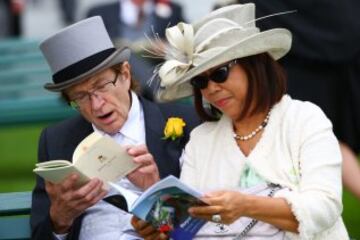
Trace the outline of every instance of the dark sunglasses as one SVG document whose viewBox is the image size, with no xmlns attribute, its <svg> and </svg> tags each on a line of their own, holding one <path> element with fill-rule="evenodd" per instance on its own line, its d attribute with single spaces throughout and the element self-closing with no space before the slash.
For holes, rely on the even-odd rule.
<svg viewBox="0 0 360 240">
<path fill-rule="evenodd" d="M 220 67 L 212 71 L 210 74 L 206 75 L 199 75 L 194 77 L 190 80 L 190 84 L 195 88 L 200 89 L 206 89 L 210 80 L 216 83 L 223 83 L 227 80 L 229 73 L 231 67 L 236 64 L 236 60 L 234 60 L 225 65 Z"/>
</svg>

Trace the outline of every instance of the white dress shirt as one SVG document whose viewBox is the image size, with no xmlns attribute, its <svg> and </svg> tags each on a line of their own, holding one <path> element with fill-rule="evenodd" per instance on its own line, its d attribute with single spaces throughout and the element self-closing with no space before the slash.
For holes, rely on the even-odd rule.
<svg viewBox="0 0 360 240">
<path fill-rule="evenodd" d="M 79 239 L 82 240 L 126 240 L 141 239 L 134 230 L 130 222 L 132 215 L 104 201 L 99 201 L 98 203 L 86 210 L 86 214 L 83 219 L 81 227 Z M 146 140 L 145 135 L 145 126 L 143 110 L 138 98 L 136 94 L 132 92 L 132 103 L 127 120 L 118 133 L 109 136 L 122 145 L 136 145 L 145 144 Z M 134 185 L 126 178 L 116 180 L 116 183 L 132 191 L 137 194 L 141 194 L 142 190 Z M 110 196 L 119 193 L 115 190 L 111 188 L 106 196 Z M 67 234 L 58 235 L 54 234 L 59 240 L 63 240 L 66 238 Z M 109 135 L 96 128 L 93 124 L 94 131 L 98 132 L 104 135 Z"/>
</svg>

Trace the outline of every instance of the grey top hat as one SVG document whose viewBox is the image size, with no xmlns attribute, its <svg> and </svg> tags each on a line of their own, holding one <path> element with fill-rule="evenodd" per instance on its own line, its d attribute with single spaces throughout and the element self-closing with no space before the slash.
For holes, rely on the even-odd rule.
<svg viewBox="0 0 360 240">
<path fill-rule="evenodd" d="M 130 55 L 130 50 L 126 47 L 119 49 L 115 48 L 109 36 L 101 17 L 96 16 L 81 21 L 72 25 L 49 37 L 40 44 L 40 48 L 48 63 L 52 72 L 53 83 L 47 83 L 43 86 L 48 90 L 57 92 L 63 90 L 88 78 L 100 71 L 129 59 Z"/>
</svg>

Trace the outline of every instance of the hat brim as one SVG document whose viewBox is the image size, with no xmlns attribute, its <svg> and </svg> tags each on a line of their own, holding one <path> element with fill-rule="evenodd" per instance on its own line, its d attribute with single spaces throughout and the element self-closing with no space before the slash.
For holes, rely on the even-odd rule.
<svg viewBox="0 0 360 240">
<path fill-rule="evenodd" d="M 57 92 L 59 92 L 65 89 L 81 82 L 87 79 L 93 75 L 105 69 L 125 61 L 129 60 L 131 52 L 129 48 L 125 47 L 126 48 L 118 49 L 103 61 L 95 67 L 86 72 L 81 74 L 76 77 L 57 84 L 53 83 L 45 83 L 44 88 L 50 91 Z"/>
<path fill-rule="evenodd" d="M 199 65 L 192 68 L 186 73 L 175 80 L 174 79 L 175 84 L 164 87 L 160 87 L 156 97 L 158 101 L 164 102 L 178 99 L 190 96 L 193 94 L 193 89 L 189 82 L 191 78 L 192 78 L 214 67 L 218 66 L 231 60 L 267 52 L 276 60 L 284 56 L 290 50 L 292 39 L 290 31 L 286 29 L 279 28 L 257 33 L 231 46 L 224 51 L 208 59 Z"/>
</svg>

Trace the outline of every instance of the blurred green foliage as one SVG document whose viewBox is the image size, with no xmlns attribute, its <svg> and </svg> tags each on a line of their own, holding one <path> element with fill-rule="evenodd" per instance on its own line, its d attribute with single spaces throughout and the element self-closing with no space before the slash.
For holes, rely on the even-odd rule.
<svg viewBox="0 0 360 240">
<path fill-rule="evenodd" d="M 23 124 L 25 125 L 7 126 L 0 127 L 0 177 L 0 192 L 27 191 L 31 190 L 33 188 L 35 180 L 35 176 L 32 171 L 33 167 L 37 160 L 37 149 L 38 139 L 42 130 L 47 124 Z"/>
<path fill-rule="evenodd" d="M 49 124 L 26 124 L 28 125 L 12 126 L 4 126 L 0 127 L 0 192 L 30 191 L 33 188 L 35 180 L 35 175 L 31 172 L 37 160 L 37 149 L 38 139 L 42 128 Z M 354 239 L 360 239 L 360 228 L 358 227 L 360 222 L 360 201 L 345 190 L 343 198 L 344 208 L 343 217 L 351 238 Z"/>
</svg>

